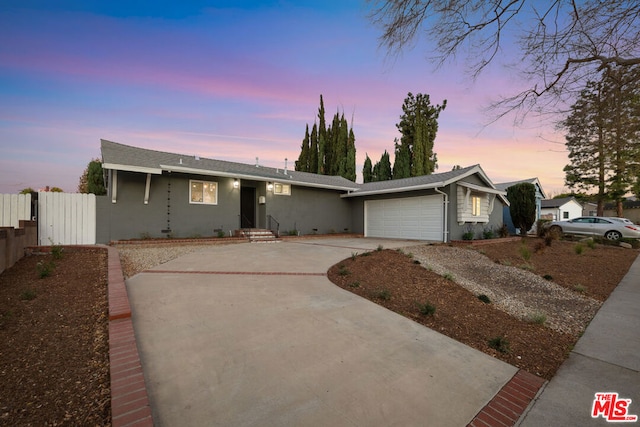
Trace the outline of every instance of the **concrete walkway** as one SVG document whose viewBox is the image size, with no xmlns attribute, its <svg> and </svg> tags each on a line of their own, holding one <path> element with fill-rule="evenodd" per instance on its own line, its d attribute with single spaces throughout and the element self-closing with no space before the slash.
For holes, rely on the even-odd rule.
<svg viewBox="0 0 640 427">
<path fill-rule="evenodd" d="M 267 244 L 244 244 L 208 247 L 127 279 L 133 319 L 155 425 L 162 426 L 465 426 L 493 399 L 515 380 L 517 368 L 475 350 L 333 285 L 326 277 L 328 267 L 356 252 L 375 249 L 380 244 L 387 248 L 408 246 L 419 242 L 361 239 L 309 239 Z"/>
<path fill-rule="evenodd" d="M 600 309 L 567 359 L 539 396 L 528 413 L 522 417 L 520 425 L 524 427 L 553 426 L 584 426 L 611 425 L 602 415 L 594 419 L 591 413 L 596 392 L 617 392 L 619 399 L 632 399 L 626 414 L 640 416 L 640 257 L 638 257 L 625 277 Z M 624 424 L 627 425 L 639 425 L 640 421 Z"/>
</svg>

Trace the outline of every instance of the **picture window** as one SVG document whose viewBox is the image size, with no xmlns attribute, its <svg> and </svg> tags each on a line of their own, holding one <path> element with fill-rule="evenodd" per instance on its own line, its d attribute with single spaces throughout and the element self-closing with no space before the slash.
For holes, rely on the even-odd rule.
<svg viewBox="0 0 640 427">
<path fill-rule="evenodd" d="M 217 205 L 217 183 L 215 182 L 202 181 L 190 180 L 190 204 L 200 204 Z"/>
</svg>

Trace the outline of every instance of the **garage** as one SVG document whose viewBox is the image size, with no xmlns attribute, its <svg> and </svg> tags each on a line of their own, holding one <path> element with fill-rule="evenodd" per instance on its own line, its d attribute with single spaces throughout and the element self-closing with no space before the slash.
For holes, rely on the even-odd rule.
<svg viewBox="0 0 640 427">
<path fill-rule="evenodd" d="M 443 195 L 438 195 L 365 201 L 364 208 L 365 236 L 370 237 L 399 238 L 438 241 L 443 241 Z"/>
</svg>

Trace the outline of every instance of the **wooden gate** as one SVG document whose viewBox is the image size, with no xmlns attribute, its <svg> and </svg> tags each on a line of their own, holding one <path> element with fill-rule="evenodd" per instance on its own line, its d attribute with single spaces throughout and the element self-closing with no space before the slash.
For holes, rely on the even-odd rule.
<svg viewBox="0 0 640 427">
<path fill-rule="evenodd" d="M 55 192 L 38 192 L 38 234 L 39 244 L 44 246 L 54 244 L 71 245 L 96 244 L 96 199 L 94 194 L 65 193 Z"/>
</svg>

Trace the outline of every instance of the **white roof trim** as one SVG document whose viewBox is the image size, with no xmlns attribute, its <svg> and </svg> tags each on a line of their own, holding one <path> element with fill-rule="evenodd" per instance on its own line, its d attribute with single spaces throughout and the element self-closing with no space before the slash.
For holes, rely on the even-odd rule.
<svg viewBox="0 0 640 427">
<path fill-rule="evenodd" d="M 225 172 L 179 166 L 159 165 L 164 170 L 174 172 L 189 173 L 210 176 L 215 176 L 235 178 L 246 179 L 263 182 L 278 182 L 297 185 L 301 186 L 348 191 L 356 190 L 356 187 L 348 187 L 306 182 L 293 180 L 290 175 L 284 175 L 277 177 L 267 177 L 238 173 Z"/>
<path fill-rule="evenodd" d="M 440 182 L 418 185 L 413 185 L 402 187 L 397 187 L 384 189 L 364 191 L 355 191 L 351 193 L 341 195 L 342 198 L 355 197 L 370 195 L 383 194 L 396 193 L 405 192 L 442 187 L 446 185 L 444 182 L 440 181 Z"/>
<path fill-rule="evenodd" d="M 105 163 L 101 166 L 105 169 L 118 170 L 123 171 L 136 172 L 156 174 L 162 174 L 162 169 L 153 168 L 136 166 L 130 165 L 126 165 L 107 163 Z"/>
<path fill-rule="evenodd" d="M 486 187 L 461 181 L 456 183 L 458 184 L 458 185 L 472 189 L 477 191 L 499 195 L 506 196 L 506 191 L 503 191 L 488 187 Z"/>
</svg>

